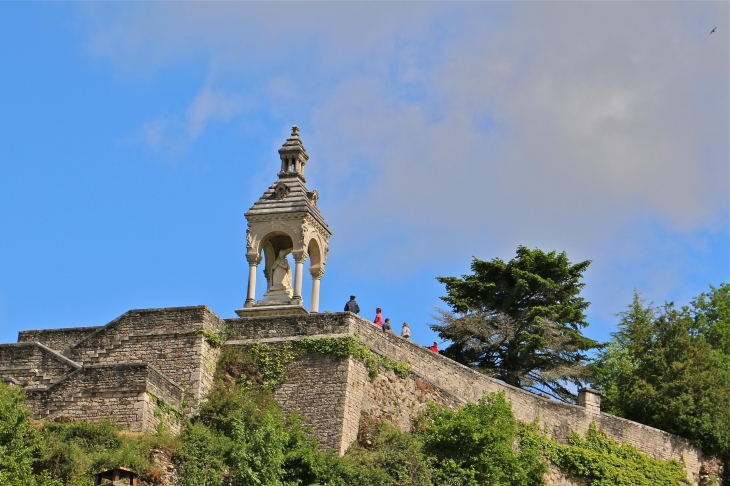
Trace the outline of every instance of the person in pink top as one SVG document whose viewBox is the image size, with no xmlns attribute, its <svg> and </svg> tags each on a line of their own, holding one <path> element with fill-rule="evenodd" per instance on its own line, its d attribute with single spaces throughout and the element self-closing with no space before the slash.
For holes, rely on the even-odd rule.
<svg viewBox="0 0 730 486">
<path fill-rule="evenodd" d="M 377 308 L 376 311 L 376 315 L 373 323 L 379 326 L 382 327 L 383 323 L 382 310 L 381 308 Z"/>
</svg>

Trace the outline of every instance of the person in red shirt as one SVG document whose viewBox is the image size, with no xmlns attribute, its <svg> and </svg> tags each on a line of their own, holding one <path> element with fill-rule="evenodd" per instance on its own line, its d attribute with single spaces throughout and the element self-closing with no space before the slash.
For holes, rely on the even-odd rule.
<svg viewBox="0 0 730 486">
<path fill-rule="evenodd" d="M 435 353 L 438 353 L 438 343 L 436 342 L 434 342 L 432 346 L 429 347 L 429 349 Z"/>
<path fill-rule="evenodd" d="M 381 308 L 377 308 L 376 311 L 376 315 L 373 323 L 379 326 L 382 327 L 383 323 L 382 310 Z"/>
</svg>

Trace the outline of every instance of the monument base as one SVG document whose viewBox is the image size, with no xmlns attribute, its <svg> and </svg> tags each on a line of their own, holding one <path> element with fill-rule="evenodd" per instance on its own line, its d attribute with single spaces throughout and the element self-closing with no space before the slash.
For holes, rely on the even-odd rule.
<svg viewBox="0 0 730 486">
<path fill-rule="evenodd" d="M 242 308 L 235 311 L 239 317 L 255 317 L 280 315 L 303 314 L 307 314 L 310 312 L 300 305 L 255 305 L 254 307 Z"/>
</svg>

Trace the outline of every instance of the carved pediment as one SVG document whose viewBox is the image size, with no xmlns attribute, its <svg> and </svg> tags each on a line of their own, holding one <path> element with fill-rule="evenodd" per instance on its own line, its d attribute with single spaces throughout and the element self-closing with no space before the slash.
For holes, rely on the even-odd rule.
<svg viewBox="0 0 730 486">
<path fill-rule="evenodd" d="M 283 199 L 289 194 L 290 190 L 290 189 L 285 183 L 281 182 L 275 186 L 274 191 L 274 198 L 279 200 Z"/>
</svg>

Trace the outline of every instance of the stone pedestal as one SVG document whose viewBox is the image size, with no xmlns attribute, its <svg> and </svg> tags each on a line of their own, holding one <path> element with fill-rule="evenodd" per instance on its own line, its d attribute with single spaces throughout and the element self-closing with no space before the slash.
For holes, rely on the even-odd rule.
<svg viewBox="0 0 730 486">
<path fill-rule="evenodd" d="M 234 312 L 240 317 L 254 317 L 280 315 L 303 314 L 309 313 L 302 305 L 265 305 L 267 306 L 258 305 L 251 307 L 238 309 Z"/>
</svg>

